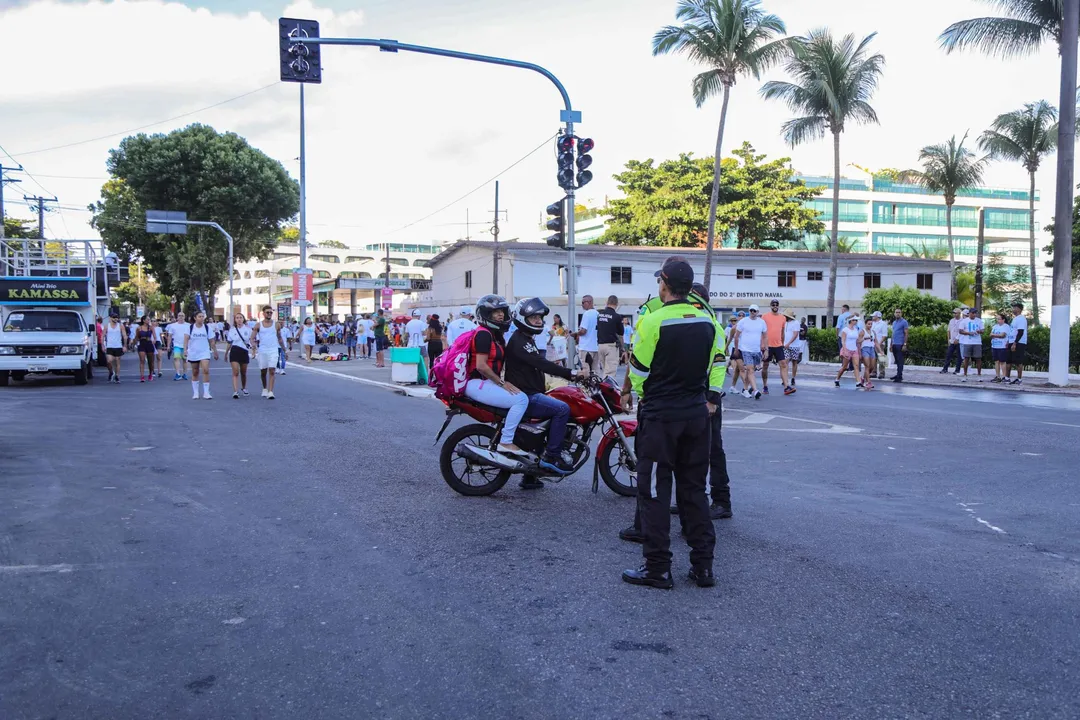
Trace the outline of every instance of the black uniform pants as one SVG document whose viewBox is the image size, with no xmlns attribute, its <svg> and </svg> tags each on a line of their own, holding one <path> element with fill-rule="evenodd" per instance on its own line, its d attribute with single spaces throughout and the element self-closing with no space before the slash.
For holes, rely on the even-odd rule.
<svg viewBox="0 0 1080 720">
<path fill-rule="evenodd" d="M 669 421 L 643 418 L 639 422 L 635 443 L 638 460 L 638 507 L 643 537 L 643 552 L 645 563 L 650 572 L 662 573 L 670 571 L 672 555 L 670 551 L 670 508 L 672 491 L 674 487 L 693 566 L 712 569 L 715 535 L 710 515 L 705 489 L 710 457 L 711 420 L 703 410 L 702 415 L 695 419 Z"/>
<path fill-rule="evenodd" d="M 709 458 L 709 481 L 711 498 L 712 502 L 730 509 L 731 503 L 729 481 L 726 459 L 722 438 L 722 410 L 718 407 L 716 411 L 710 418 L 710 426 L 711 444 Z"/>
</svg>

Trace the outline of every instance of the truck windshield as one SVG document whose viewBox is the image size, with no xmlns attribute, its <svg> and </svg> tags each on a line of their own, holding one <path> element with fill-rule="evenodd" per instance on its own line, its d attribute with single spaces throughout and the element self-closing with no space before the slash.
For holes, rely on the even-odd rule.
<svg viewBox="0 0 1080 720">
<path fill-rule="evenodd" d="M 81 332 L 82 328 L 77 314 L 71 312 L 57 311 L 24 311 L 20 312 L 11 312 L 4 320 L 3 332 Z"/>
</svg>

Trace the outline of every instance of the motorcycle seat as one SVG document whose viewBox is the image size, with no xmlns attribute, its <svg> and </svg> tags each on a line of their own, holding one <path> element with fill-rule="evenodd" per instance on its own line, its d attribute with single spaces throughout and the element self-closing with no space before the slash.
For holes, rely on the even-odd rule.
<svg viewBox="0 0 1080 720">
<path fill-rule="evenodd" d="M 455 404 L 471 406 L 488 412 L 500 418 L 505 418 L 508 413 L 507 409 L 493 406 L 474 400 L 465 396 L 462 396 L 455 399 Z M 543 419 L 526 416 L 522 422 L 529 424 L 537 424 L 548 421 Z"/>
</svg>

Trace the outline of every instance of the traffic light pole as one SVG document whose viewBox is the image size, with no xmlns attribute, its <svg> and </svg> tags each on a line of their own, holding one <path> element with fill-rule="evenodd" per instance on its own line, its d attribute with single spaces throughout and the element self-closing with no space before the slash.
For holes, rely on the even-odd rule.
<svg viewBox="0 0 1080 720">
<path fill-rule="evenodd" d="M 376 47 L 385 52 L 405 51 L 525 69 L 541 74 L 554 84 L 563 99 L 564 109 L 560 115 L 560 121 L 564 123 L 566 135 L 573 137 L 573 123 L 581 121 L 581 113 L 573 109 L 566 89 L 554 74 L 541 66 L 531 63 L 504 58 L 404 43 L 388 39 L 350 38 L 304 38 L 297 41 L 304 44 L 321 45 L 338 45 Z M 574 189 L 567 191 L 569 210 L 567 216 L 567 271 L 568 318 L 571 332 L 577 330 L 576 311 L 576 271 L 574 241 Z M 573 337 L 571 334 L 569 352 L 574 353 Z"/>
<path fill-rule="evenodd" d="M 301 272 L 307 268 L 306 211 L 306 131 L 305 108 L 305 83 L 300 83 L 300 152 L 299 161 L 300 165 L 299 174 L 299 238 L 298 242 L 300 259 L 300 266 Z M 302 305 L 299 309 L 299 321 L 302 326 L 307 315 L 307 307 Z"/>
</svg>

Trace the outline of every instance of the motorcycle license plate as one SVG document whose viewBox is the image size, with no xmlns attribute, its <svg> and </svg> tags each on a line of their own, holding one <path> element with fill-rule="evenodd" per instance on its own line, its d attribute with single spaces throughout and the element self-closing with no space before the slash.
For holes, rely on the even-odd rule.
<svg viewBox="0 0 1080 720">
<path fill-rule="evenodd" d="M 48 365 L 29 365 L 27 369 L 28 372 L 35 372 L 44 373 L 49 371 Z"/>
</svg>

